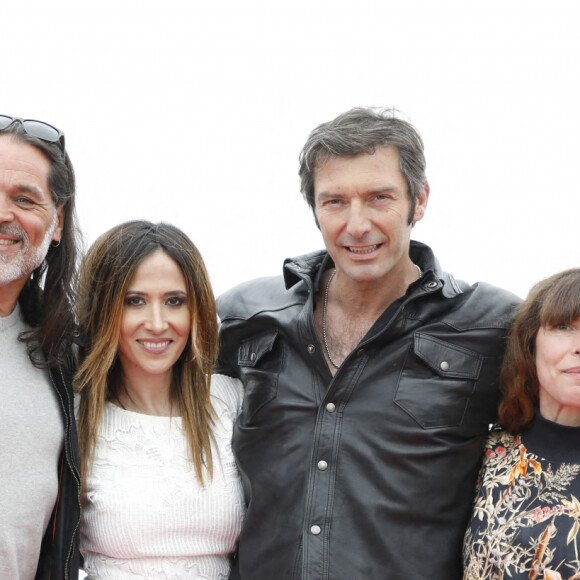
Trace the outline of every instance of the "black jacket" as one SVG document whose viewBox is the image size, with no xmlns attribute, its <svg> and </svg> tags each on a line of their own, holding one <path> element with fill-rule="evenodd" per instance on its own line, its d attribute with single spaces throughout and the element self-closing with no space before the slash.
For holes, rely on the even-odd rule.
<svg viewBox="0 0 580 580">
<path fill-rule="evenodd" d="M 461 579 L 461 544 L 471 510 L 475 481 L 489 424 L 495 420 L 498 400 L 498 372 L 504 348 L 504 339 L 518 298 L 483 282 L 470 286 L 441 271 L 429 247 L 412 241 L 410 256 L 421 268 L 424 276 L 410 286 L 405 296 L 390 305 L 332 378 L 315 330 L 312 305 L 322 272 L 333 265 L 325 251 L 285 262 L 284 276 L 245 283 L 222 296 L 218 301 L 221 320 L 220 371 L 242 379 L 245 387 L 243 410 L 234 430 L 233 445 L 242 477 L 248 510 L 239 545 L 239 554 L 231 578 L 247 580 L 419 580 Z"/>
<path fill-rule="evenodd" d="M 50 379 L 60 403 L 65 431 L 64 447 L 59 460 L 59 489 L 56 504 L 43 539 L 37 572 L 35 576 L 36 580 L 74 580 L 78 579 L 79 561 L 80 490 L 80 479 L 78 441 L 74 412 L 74 401 L 72 387 L 72 371 L 63 367 L 50 370 Z"/>
</svg>

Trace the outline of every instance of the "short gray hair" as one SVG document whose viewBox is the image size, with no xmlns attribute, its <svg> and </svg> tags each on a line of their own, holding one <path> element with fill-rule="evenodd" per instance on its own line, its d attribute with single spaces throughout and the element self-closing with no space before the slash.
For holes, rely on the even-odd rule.
<svg viewBox="0 0 580 580">
<path fill-rule="evenodd" d="M 426 179 L 425 172 L 426 166 L 423 141 L 416 129 L 408 122 L 395 116 L 395 109 L 382 109 L 358 107 L 341 114 L 332 121 L 319 125 L 310 135 L 299 156 L 300 167 L 299 172 L 302 194 L 313 211 L 315 210 L 314 191 L 315 170 L 329 157 L 349 157 L 364 154 L 373 154 L 377 147 L 392 146 L 398 148 L 400 159 L 400 169 L 406 180 L 411 201 L 411 215 L 412 217 L 417 197 L 423 193 Z"/>
</svg>

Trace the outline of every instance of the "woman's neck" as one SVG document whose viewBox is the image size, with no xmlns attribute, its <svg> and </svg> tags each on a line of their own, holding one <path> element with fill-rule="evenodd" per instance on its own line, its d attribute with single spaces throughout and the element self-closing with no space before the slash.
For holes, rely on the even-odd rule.
<svg viewBox="0 0 580 580">
<path fill-rule="evenodd" d="M 164 375 L 152 377 L 149 374 L 147 377 L 129 376 L 124 375 L 121 386 L 116 398 L 112 401 L 122 408 L 126 410 L 154 416 L 175 416 L 179 415 L 177 407 L 171 393 L 171 375 L 169 372 L 168 376 Z"/>
</svg>

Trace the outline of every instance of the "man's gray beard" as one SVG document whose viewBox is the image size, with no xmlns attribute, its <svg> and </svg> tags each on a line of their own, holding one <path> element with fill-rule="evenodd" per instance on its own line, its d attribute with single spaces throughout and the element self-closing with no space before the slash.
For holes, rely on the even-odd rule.
<svg viewBox="0 0 580 580">
<path fill-rule="evenodd" d="M 57 223 L 57 212 L 55 207 L 52 221 L 44 236 L 42 243 L 37 247 L 31 247 L 29 238 L 27 234 L 21 226 L 16 224 L 5 224 L 0 227 L 2 233 L 17 237 L 21 239 L 21 250 L 15 255 L 11 256 L 7 256 L 0 254 L 0 287 L 22 278 L 29 276 L 37 267 L 41 265 L 48 251 Z"/>
</svg>

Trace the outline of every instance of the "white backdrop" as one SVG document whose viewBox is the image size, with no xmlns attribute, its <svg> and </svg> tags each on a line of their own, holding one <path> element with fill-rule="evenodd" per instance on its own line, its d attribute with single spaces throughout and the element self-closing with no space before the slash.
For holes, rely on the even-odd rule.
<svg viewBox="0 0 580 580">
<path fill-rule="evenodd" d="M 580 157 L 579 6 L 577 2 L 428 0 L 418 1 L 359 0 L 355 2 L 299 0 L 289 2 L 224 0 L 207 4 L 194 0 L 36 1 L 20 0 L 2 8 L 0 113 L 43 119 L 63 129 L 78 176 L 78 213 L 88 242 L 119 221 L 136 218 L 172 221 L 190 235 L 204 254 L 217 294 L 250 277 L 280 273 L 283 258 L 322 247 L 321 238 L 298 188 L 297 155 L 311 128 L 356 105 L 396 106 L 417 126 L 425 140 L 431 195 L 427 216 L 415 229 L 413 236 L 432 245 L 444 268 L 471 282 L 484 279 L 523 295 L 535 281 L 564 268 L 578 265 L 578 161 Z"/>
<path fill-rule="evenodd" d="M 414 229 L 414 237 L 431 244 L 445 269 L 470 282 L 483 279 L 524 295 L 535 281 L 559 270 L 579 265 L 578 202 L 580 9 L 577 1 L 465 0 L 361 0 L 346 2 L 338 0 L 225 0 L 210 3 L 193 0 L 150 0 L 48 1 L 12 0 L 2 6 L 0 114 L 42 119 L 63 129 L 78 176 L 78 213 L 88 242 L 118 222 L 135 218 L 170 221 L 187 231 L 203 253 L 218 294 L 246 278 L 280 273 L 283 258 L 319 248 L 323 244 L 298 187 L 297 156 L 311 128 L 356 105 L 396 106 L 418 127 L 425 141 L 431 194 L 427 217 Z"/>
</svg>

